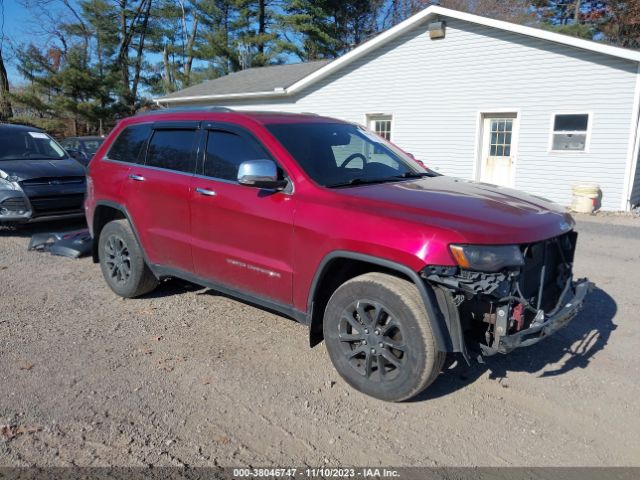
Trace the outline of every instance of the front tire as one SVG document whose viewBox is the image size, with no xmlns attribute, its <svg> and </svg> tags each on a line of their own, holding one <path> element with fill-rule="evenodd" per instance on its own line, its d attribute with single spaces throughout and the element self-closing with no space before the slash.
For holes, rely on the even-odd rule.
<svg viewBox="0 0 640 480">
<path fill-rule="evenodd" d="M 347 281 L 334 292 L 326 307 L 323 325 L 325 341 L 329 355 L 336 369 L 344 380 L 359 391 L 381 400 L 397 402 L 409 399 L 421 392 L 433 382 L 441 370 L 446 356 L 444 352 L 438 351 L 428 315 L 417 287 L 407 280 L 386 274 L 376 272 L 362 275 Z"/>
<path fill-rule="evenodd" d="M 99 241 L 99 256 L 102 273 L 108 285 L 117 295 L 127 298 L 134 298 L 150 292 L 156 288 L 158 281 L 146 264 L 142 250 L 132 230 L 128 220 L 121 219 L 112 221 L 105 225 L 100 234 Z"/>
</svg>

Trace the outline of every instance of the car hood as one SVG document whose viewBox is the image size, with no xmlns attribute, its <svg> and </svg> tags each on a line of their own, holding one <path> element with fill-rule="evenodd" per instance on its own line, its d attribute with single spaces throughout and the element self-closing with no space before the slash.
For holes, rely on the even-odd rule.
<svg viewBox="0 0 640 480">
<path fill-rule="evenodd" d="M 366 185 L 341 189 L 342 193 L 352 197 L 360 206 L 374 206 L 377 212 L 390 216 L 420 223 L 433 228 L 457 233 L 457 242 L 489 244 L 506 244 L 535 242 L 565 233 L 574 227 L 574 221 L 564 209 L 551 201 L 512 189 L 445 176 L 436 176 L 416 180 L 379 184 Z"/>
<path fill-rule="evenodd" d="M 4 176 L 15 177 L 20 181 L 36 178 L 44 177 L 84 176 L 87 170 L 79 163 L 75 160 L 71 159 L 49 160 L 42 160 L 27 159 L 21 160 L 0 161 L 0 172 L 4 172 Z"/>
</svg>

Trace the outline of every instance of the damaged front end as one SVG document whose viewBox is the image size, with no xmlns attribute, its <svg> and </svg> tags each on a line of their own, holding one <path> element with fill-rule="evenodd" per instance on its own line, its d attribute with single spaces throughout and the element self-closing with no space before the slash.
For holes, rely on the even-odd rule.
<svg viewBox="0 0 640 480">
<path fill-rule="evenodd" d="M 586 279 L 573 280 L 572 267 L 577 237 L 577 233 L 571 232 L 543 241 L 525 245 L 505 247 L 475 247 L 478 251 L 485 249 L 484 255 L 472 250 L 452 246 L 452 252 L 460 267 L 427 266 L 420 275 L 434 287 L 439 305 L 448 325 L 455 351 L 460 351 L 468 362 L 467 344 L 472 342 L 478 345 L 483 356 L 509 352 L 516 348 L 534 344 L 566 325 L 580 310 L 587 293 L 594 285 Z M 478 271 L 475 267 L 493 271 Z"/>
</svg>

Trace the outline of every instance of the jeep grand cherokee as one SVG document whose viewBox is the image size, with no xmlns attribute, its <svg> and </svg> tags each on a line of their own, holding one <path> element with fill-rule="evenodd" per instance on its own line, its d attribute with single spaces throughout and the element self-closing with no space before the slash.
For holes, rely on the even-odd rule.
<svg viewBox="0 0 640 480">
<path fill-rule="evenodd" d="M 319 116 L 203 108 L 198 110 L 157 112 L 121 121 L 90 163 L 86 215 L 94 240 L 94 255 L 111 290 L 124 297 L 136 297 L 152 291 L 163 277 L 180 277 L 279 312 L 309 326 L 311 346 L 324 339 L 332 362 L 345 381 L 366 394 L 389 401 L 403 401 L 423 391 L 439 374 L 447 352 L 460 352 L 468 361 L 472 348 L 488 356 L 535 343 L 570 321 L 581 307 L 590 282 L 571 278 L 576 238 L 573 219 L 549 201 L 504 188 L 443 176 L 426 169 L 394 145 L 358 125 Z"/>
</svg>

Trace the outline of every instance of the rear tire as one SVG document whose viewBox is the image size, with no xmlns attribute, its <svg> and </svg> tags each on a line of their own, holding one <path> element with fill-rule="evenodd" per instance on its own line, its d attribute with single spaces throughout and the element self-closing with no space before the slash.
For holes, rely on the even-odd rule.
<svg viewBox="0 0 640 480">
<path fill-rule="evenodd" d="M 134 298 L 150 292 L 155 289 L 159 282 L 146 264 L 142 250 L 127 219 L 121 219 L 108 222 L 101 231 L 99 239 L 99 256 L 102 273 L 108 285 L 117 295 L 127 298 Z"/>
<path fill-rule="evenodd" d="M 407 400 L 420 393 L 433 382 L 442 369 L 446 354 L 438 351 L 428 315 L 417 287 L 407 280 L 386 274 L 376 272 L 362 275 L 347 281 L 334 292 L 327 305 L 323 322 L 324 336 L 329 355 L 337 371 L 347 383 L 363 393 L 382 400 L 397 402 Z"/>
</svg>

